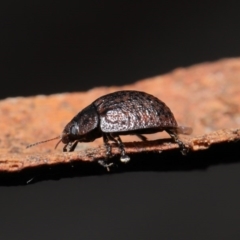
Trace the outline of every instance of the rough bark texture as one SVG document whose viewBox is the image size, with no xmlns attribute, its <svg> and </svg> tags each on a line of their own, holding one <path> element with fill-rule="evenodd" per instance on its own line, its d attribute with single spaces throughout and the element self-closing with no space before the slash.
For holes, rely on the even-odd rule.
<svg viewBox="0 0 240 240">
<path fill-rule="evenodd" d="M 13 172 L 27 168 L 76 161 L 94 161 L 105 158 L 105 150 L 101 139 L 88 143 L 79 143 L 75 151 L 71 153 L 63 153 L 61 143 L 57 149 L 53 149 L 57 140 L 26 149 L 28 144 L 47 139 L 60 135 L 65 125 L 83 108 L 102 95 L 119 90 L 135 90 L 144 91 L 154 95 L 166 103 L 174 114 L 179 125 L 190 126 L 194 129 L 191 136 L 182 136 L 181 139 L 190 147 L 191 151 L 206 150 L 213 144 L 222 142 L 239 141 L 240 135 L 240 58 L 222 60 L 212 63 L 205 63 L 185 68 L 179 68 L 168 74 L 139 81 L 134 84 L 118 87 L 102 87 L 93 89 L 86 92 L 56 94 L 48 96 L 36 96 L 24 98 L 22 97 L 10 98 L 0 101 L 0 108 L 1 118 L 0 125 L 1 129 L 0 148 L 0 171 Z M 131 154 L 143 152 L 156 152 L 175 149 L 179 146 L 172 141 L 167 134 L 160 133 L 158 134 L 148 135 L 149 142 L 140 142 L 137 138 L 129 136 L 123 137 L 127 154 Z M 118 149 L 113 146 L 113 155 L 119 155 Z"/>
</svg>

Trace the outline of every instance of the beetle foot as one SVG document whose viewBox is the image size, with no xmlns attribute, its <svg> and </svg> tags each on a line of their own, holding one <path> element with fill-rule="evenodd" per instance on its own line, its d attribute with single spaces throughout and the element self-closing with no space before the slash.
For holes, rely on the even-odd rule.
<svg viewBox="0 0 240 240">
<path fill-rule="evenodd" d="M 108 173 L 110 171 L 110 167 L 115 165 L 114 164 L 113 162 L 109 163 L 108 163 L 104 160 L 98 160 L 98 163 L 102 166 L 107 169 Z"/>
<path fill-rule="evenodd" d="M 182 155 L 186 156 L 189 151 L 189 148 L 185 146 L 185 144 L 181 141 L 178 139 L 176 141 L 178 144 L 180 148 L 180 150 L 182 154 Z"/>
<path fill-rule="evenodd" d="M 189 150 L 189 149 L 181 140 L 177 138 L 178 139 L 175 139 L 176 142 L 179 146 L 180 150 L 182 154 L 182 155 L 186 156 L 188 154 Z"/>
<path fill-rule="evenodd" d="M 185 145 L 182 149 L 181 147 L 181 151 L 182 155 L 186 156 L 188 154 L 189 150 L 189 147 L 188 149 Z"/>
<path fill-rule="evenodd" d="M 121 162 L 126 163 L 130 161 L 130 157 L 129 156 L 124 154 L 124 155 L 121 156 L 120 159 Z"/>
</svg>

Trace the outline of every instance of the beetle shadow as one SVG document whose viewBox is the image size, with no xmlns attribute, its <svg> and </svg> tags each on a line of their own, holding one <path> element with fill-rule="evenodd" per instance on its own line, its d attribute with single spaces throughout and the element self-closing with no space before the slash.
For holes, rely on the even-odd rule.
<svg viewBox="0 0 240 240">
<path fill-rule="evenodd" d="M 41 181 L 52 180 L 59 180 L 63 178 L 68 178 L 89 176 L 111 174 L 126 172 L 152 171 L 153 172 L 182 171 L 205 170 L 209 167 L 222 164 L 231 164 L 240 162 L 240 141 L 228 143 L 216 144 L 203 151 L 190 152 L 184 157 L 178 149 L 174 150 L 166 151 L 159 153 L 148 152 L 142 153 L 138 153 L 130 155 L 131 159 L 130 163 L 124 164 L 119 161 L 119 156 L 114 157 L 111 159 L 115 164 L 109 172 L 96 162 L 75 162 L 70 164 L 68 163 L 57 164 L 50 167 L 48 166 L 41 166 L 41 167 L 25 169 L 17 173 L 0 173 L 0 186 L 11 186 L 31 184 Z"/>
</svg>

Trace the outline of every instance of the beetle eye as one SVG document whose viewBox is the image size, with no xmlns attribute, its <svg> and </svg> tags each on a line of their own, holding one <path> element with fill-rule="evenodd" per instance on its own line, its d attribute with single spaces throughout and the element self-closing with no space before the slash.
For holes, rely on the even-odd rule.
<svg viewBox="0 0 240 240">
<path fill-rule="evenodd" d="M 78 124 L 74 124 L 70 129 L 70 134 L 75 135 L 77 135 L 79 131 L 79 129 L 77 125 Z"/>
</svg>

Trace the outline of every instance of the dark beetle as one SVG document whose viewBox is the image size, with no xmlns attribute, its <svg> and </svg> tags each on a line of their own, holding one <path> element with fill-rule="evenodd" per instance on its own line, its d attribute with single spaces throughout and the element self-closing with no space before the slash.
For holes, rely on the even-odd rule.
<svg viewBox="0 0 240 240">
<path fill-rule="evenodd" d="M 77 114 L 65 127 L 60 137 L 61 139 L 58 143 L 62 141 L 65 145 L 62 151 L 74 151 L 79 141 L 80 142 L 90 142 L 102 136 L 106 149 L 107 160 L 111 154 L 111 148 L 109 141 L 116 142 L 121 152 L 121 156 L 120 160 L 123 162 L 127 162 L 131 159 L 125 154 L 124 146 L 119 135 L 135 135 L 143 141 L 147 141 L 147 138 L 141 134 L 149 134 L 162 131 L 166 131 L 180 147 L 183 154 L 187 153 L 187 149 L 183 143 L 178 137 L 178 134 L 190 134 L 192 130 L 191 128 L 178 126 L 176 121 L 171 111 L 162 101 L 151 95 L 143 92 L 135 91 L 118 91 L 101 97 L 96 100 Z M 99 161 L 100 164 L 108 168 L 112 163 L 109 164 L 105 161 Z"/>
</svg>

